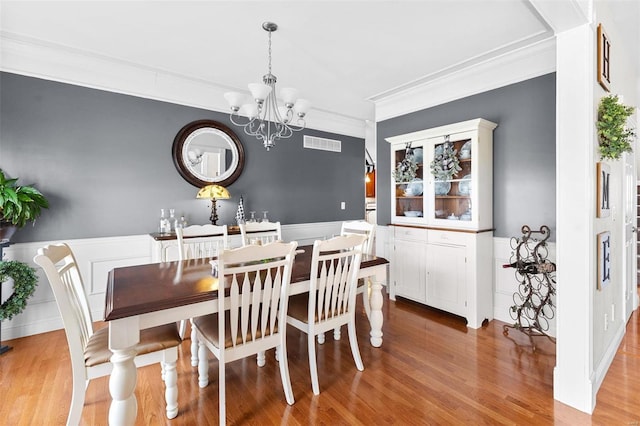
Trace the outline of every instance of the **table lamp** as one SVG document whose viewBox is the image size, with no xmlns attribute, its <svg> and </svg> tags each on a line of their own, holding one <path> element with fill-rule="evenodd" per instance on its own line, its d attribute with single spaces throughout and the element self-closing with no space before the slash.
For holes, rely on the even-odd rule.
<svg viewBox="0 0 640 426">
<path fill-rule="evenodd" d="M 229 199 L 230 195 L 227 189 L 219 185 L 212 184 L 214 185 L 208 185 L 200 189 L 196 197 L 198 199 L 211 199 L 211 213 L 210 220 L 212 225 L 217 225 L 218 216 L 217 211 L 217 199 Z"/>
</svg>

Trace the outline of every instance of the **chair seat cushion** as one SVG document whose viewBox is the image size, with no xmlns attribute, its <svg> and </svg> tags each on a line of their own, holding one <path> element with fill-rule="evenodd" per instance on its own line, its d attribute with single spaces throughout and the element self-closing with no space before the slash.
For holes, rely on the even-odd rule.
<svg viewBox="0 0 640 426">
<path fill-rule="evenodd" d="M 166 349 L 180 345 L 182 340 L 179 335 L 178 328 L 176 322 L 148 329 L 141 330 L 140 335 L 140 341 L 136 348 L 137 354 L 141 355 Z M 108 340 L 109 330 L 107 326 L 98 330 L 90 337 L 89 341 L 84 350 L 85 366 L 90 367 L 109 362 L 112 354 L 108 346 Z"/>
<path fill-rule="evenodd" d="M 218 314 L 212 314 L 193 318 L 193 324 L 205 339 L 212 343 L 216 347 L 220 348 L 220 340 L 218 330 Z M 225 320 L 225 348 L 233 347 L 233 342 L 231 337 L 230 322 L 230 316 L 229 311 L 226 311 Z M 278 332 L 277 320 L 274 329 L 272 333 L 269 326 L 265 331 L 265 336 L 269 336 Z M 258 323 L 255 339 L 256 340 L 262 337 L 261 327 Z M 242 345 L 242 337 L 240 333 L 236 339 L 236 345 Z M 247 342 L 253 341 L 249 331 L 246 337 Z"/>
<path fill-rule="evenodd" d="M 309 297 L 308 293 L 303 293 L 296 295 L 289 297 L 289 301 L 287 315 L 308 324 L 308 311 Z M 321 318 L 319 318 L 316 310 L 314 319 L 315 323 L 326 320 L 323 310 Z M 337 315 L 342 314 L 342 312 L 338 312 Z"/>
</svg>

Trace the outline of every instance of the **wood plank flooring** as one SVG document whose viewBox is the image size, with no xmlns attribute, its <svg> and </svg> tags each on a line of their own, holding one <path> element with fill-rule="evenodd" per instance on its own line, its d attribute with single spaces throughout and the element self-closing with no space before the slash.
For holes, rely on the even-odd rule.
<svg viewBox="0 0 640 426">
<path fill-rule="evenodd" d="M 545 338 L 537 338 L 538 350 L 533 352 L 527 337 L 514 330 L 506 338 L 502 332 L 503 323 L 494 320 L 478 330 L 467 329 L 463 319 L 405 301 L 393 302 L 385 299 L 384 343 L 380 349 L 371 347 L 368 340 L 368 324 L 363 312 L 358 313 L 358 338 L 365 371 L 357 372 L 352 358 L 345 327 L 341 341 L 334 341 L 329 335 L 325 344 L 317 348 L 321 395 L 314 396 L 310 386 L 305 335 L 294 330 L 288 331 L 289 365 L 296 403 L 289 407 L 285 400 L 273 351 L 267 353 L 267 366 L 258 369 L 254 359 L 238 361 L 227 366 L 227 420 L 229 424 L 336 425 L 378 424 L 569 425 L 640 425 L 640 320 L 637 312 L 631 317 L 626 337 L 598 394 L 596 409 L 592 417 L 553 400 L 552 385 L 556 346 Z M 62 330 L 5 342 L 14 348 L 0 357 L 0 425 L 63 425 L 66 419 L 71 393 L 70 367 L 64 332 Z M 181 347 L 179 363 L 179 414 L 175 420 L 167 420 L 164 414 L 164 391 L 158 365 L 139 369 L 137 392 L 139 425 L 212 425 L 218 423 L 217 360 L 210 358 L 210 385 L 204 389 L 197 387 L 197 369 L 190 367 L 190 341 L 186 340 Z M 109 403 L 108 378 L 92 380 L 87 391 L 82 422 L 87 425 L 106 425 Z"/>
</svg>

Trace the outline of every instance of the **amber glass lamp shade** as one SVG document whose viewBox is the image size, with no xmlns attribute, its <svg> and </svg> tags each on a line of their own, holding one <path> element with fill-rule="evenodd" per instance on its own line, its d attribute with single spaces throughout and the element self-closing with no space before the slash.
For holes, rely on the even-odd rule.
<svg viewBox="0 0 640 426">
<path fill-rule="evenodd" d="M 210 221 L 212 225 L 217 225 L 218 216 L 217 213 L 217 199 L 229 199 L 230 195 L 227 189 L 219 185 L 207 185 L 199 190 L 196 197 L 198 199 L 210 199 L 212 204 L 211 205 L 211 210 Z"/>
</svg>

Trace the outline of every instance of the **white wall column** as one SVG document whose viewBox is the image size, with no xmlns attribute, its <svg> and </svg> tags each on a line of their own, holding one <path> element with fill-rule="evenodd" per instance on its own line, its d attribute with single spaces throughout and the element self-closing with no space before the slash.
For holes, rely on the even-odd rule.
<svg viewBox="0 0 640 426">
<path fill-rule="evenodd" d="M 554 372 L 554 399 L 591 414 L 595 405 L 595 396 L 593 366 L 593 291 L 595 284 L 595 245 L 594 241 L 595 191 L 595 133 L 594 129 L 595 39 L 590 23 L 557 34 L 557 86 L 556 113 L 557 139 L 556 144 L 557 212 L 557 237 L 556 241 L 558 270 L 557 275 L 557 335 L 556 366 Z"/>
</svg>

